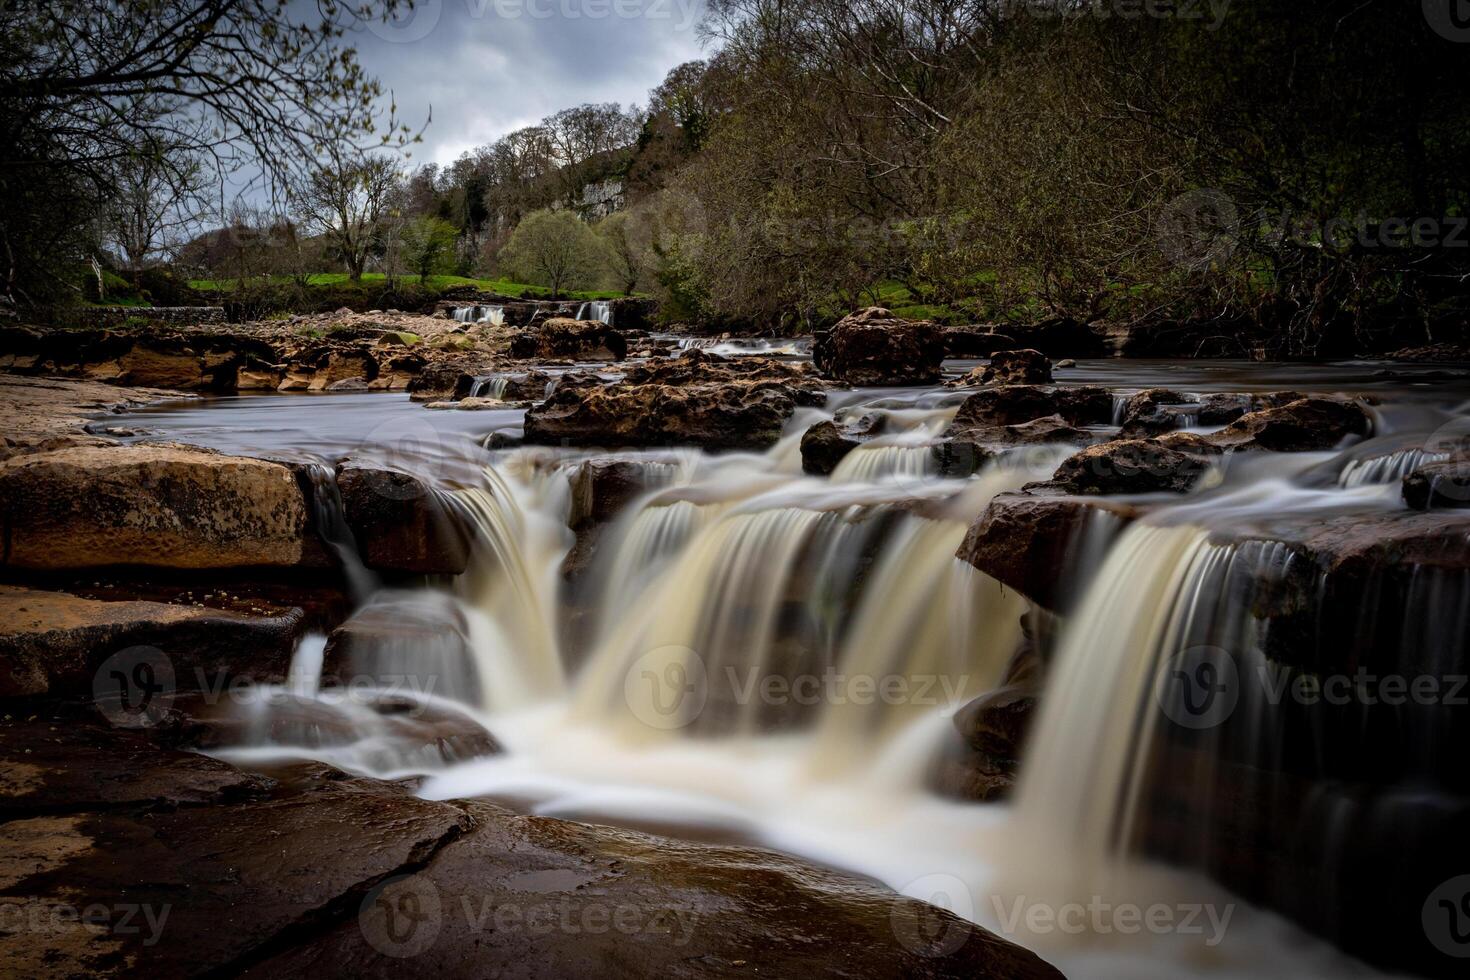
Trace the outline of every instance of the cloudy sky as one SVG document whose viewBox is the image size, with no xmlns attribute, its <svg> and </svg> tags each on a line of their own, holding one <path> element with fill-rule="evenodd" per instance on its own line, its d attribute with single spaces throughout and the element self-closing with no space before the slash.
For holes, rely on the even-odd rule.
<svg viewBox="0 0 1470 980">
<path fill-rule="evenodd" d="M 704 56 L 697 30 L 704 0 L 417 0 L 415 10 L 387 25 L 376 24 L 355 38 L 364 66 L 394 93 L 402 120 L 417 125 L 432 111 L 432 122 L 413 154 L 414 163 L 448 163 L 465 151 L 568 106 L 589 102 L 645 103 L 649 92 L 675 64 Z"/>
</svg>

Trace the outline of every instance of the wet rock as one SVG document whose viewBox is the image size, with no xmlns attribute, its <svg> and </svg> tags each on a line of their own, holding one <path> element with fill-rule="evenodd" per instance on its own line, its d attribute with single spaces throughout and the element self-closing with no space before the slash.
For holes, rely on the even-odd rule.
<svg viewBox="0 0 1470 980">
<path fill-rule="evenodd" d="M 998 495 L 971 527 L 956 556 L 1047 609 L 1055 609 L 1076 597 L 1069 594 L 1068 572 L 1092 521 L 1105 521 L 1111 526 L 1127 524 L 1142 512 L 1137 507 L 1116 501 L 1045 494 L 1010 493 Z"/>
<path fill-rule="evenodd" d="M 1333 449 L 1349 438 L 1366 436 L 1371 431 L 1371 421 L 1366 411 L 1355 402 L 1317 397 L 1309 397 L 1244 415 L 1219 432 L 1203 437 L 1210 443 L 1223 449 L 1238 450 L 1264 450 L 1282 452 L 1319 451 Z"/>
<path fill-rule="evenodd" d="M 1112 417 L 1112 398 L 1106 389 L 1099 387 L 1057 387 L 1026 385 L 1006 385 L 983 390 L 969 396 L 961 405 L 947 432 L 951 437 L 981 434 L 996 427 L 1022 424 L 1051 416 L 1060 416 L 1067 424 L 1075 426 L 1108 424 Z"/>
<path fill-rule="evenodd" d="M 176 807 L 226 802 L 266 792 L 272 781 L 199 754 L 165 749 L 140 732 L 98 725 L 95 721 L 47 712 L 24 720 L 7 718 L 0 721 L 0 756 L 7 764 L 0 768 L 0 813 L 7 817 L 137 807 Z"/>
<path fill-rule="evenodd" d="M 1282 406 L 1305 397 L 1299 392 L 1186 394 L 1163 388 L 1153 388 L 1135 393 L 1125 405 L 1120 435 L 1131 438 L 1158 435 L 1191 426 L 1224 426 L 1234 422 L 1249 412 Z"/>
<path fill-rule="evenodd" d="M 988 325 L 977 324 L 964 326 L 951 326 L 943 329 L 943 337 L 946 359 L 975 359 L 990 358 L 996 351 L 1016 349 L 1017 344 L 1014 338 Z"/>
<path fill-rule="evenodd" d="M 614 385 L 574 388 L 559 386 L 549 399 L 526 412 L 525 439 L 528 443 L 606 446 L 658 446 L 691 445 L 711 450 L 764 449 L 775 443 L 796 406 L 794 400 L 782 390 L 746 383 L 729 383 L 678 387 L 663 385 Z"/>
<path fill-rule="evenodd" d="M 1053 380 L 1051 362 L 1038 351 L 1029 349 L 999 351 L 993 354 L 989 365 L 984 370 L 981 382 L 987 385 L 1048 384 Z"/>
<path fill-rule="evenodd" d="M 462 573 L 468 564 L 471 545 L 464 527 L 445 499 L 422 480 L 404 472 L 378 468 L 349 460 L 338 469 L 337 480 L 345 516 L 365 565 L 383 572 L 455 575 Z"/>
<path fill-rule="evenodd" d="M 202 607 L 146 601 L 100 601 L 63 593 L 0 585 L 0 697 L 91 692 L 100 665 L 114 654 L 136 647 L 155 647 L 171 665 L 175 687 L 197 686 L 227 674 L 270 678 L 283 676 L 296 638 L 304 622 L 300 608 L 280 615 L 253 616 Z"/>
<path fill-rule="evenodd" d="M 325 390 L 332 392 L 349 391 L 367 391 L 369 387 L 368 381 L 362 377 L 350 377 L 328 384 Z"/>
<path fill-rule="evenodd" d="M 572 507 L 569 523 L 574 529 L 585 521 L 604 523 L 612 520 L 634 499 L 653 488 L 667 483 L 672 477 L 672 470 L 678 465 L 674 460 L 630 459 L 599 457 L 580 462 L 571 477 Z"/>
<path fill-rule="evenodd" d="M 687 975 L 692 976 L 948 976 L 1024 978 L 1059 976 L 1039 958 L 943 911 L 873 886 L 856 877 L 817 869 L 764 850 L 688 843 L 605 827 L 515 815 L 491 805 L 471 804 L 474 830 L 444 848 L 421 875 L 385 890 L 381 907 L 260 964 L 261 975 L 300 975 L 328 970 L 370 977 L 391 975 L 401 965 L 377 952 L 389 930 L 385 911 L 408 897 L 432 893 L 442 911 L 436 938 L 412 960 L 423 971 L 454 977 L 504 965 L 526 975 L 546 977 Z M 860 968 L 832 952 L 846 944 L 862 951 Z M 490 911 L 495 929 L 475 928 L 481 909 Z M 551 922 L 571 922 L 575 929 L 547 929 Z"/>
<path fill-rule="evenodd" d="M 853 422 L 840 424 L 831 420 L 825 420 L 810 427 L 802 437 L 800 447 L 804 472 L 815 475 L 829 475 L 846 455 L 864 442 L 881 432 L 886 418 L 878 414 L 868 414 Z"/>
<path fill-rule="evenodd" d="M 540 358 L 569 358 L 580 361 L 593 360 L 622 360 L 627 355 L 627 342 L 623 334 L 609 325 L 596 320 L 578 320 L 562 317 L 554 317 L 542 321 L 532 329 L 517 335 L 511 341 L 510 356 L 523 359 Z"/>
<path fill-rule="evenodd" d="M 51 733 L 0 734 L 1 784 L 43 813 L 0 822 L 0 891 L 22 922 L 54 905 L 114 909 L 123 894 L 137 919 L 126 929 L 110 918 L 98 928 L 0 934 L 0 956 L 29 975 L 123 975 L 400 976 L 406 961 L 418 972 L 453 976 L 508 972 L 537 977 L 692 975 L 955 976 L 1017 980 L 1060 976 L 1036 956 L 944 911 L 856 877 L 818 868 L 768 851 L 678 841 L 637 832 L 513 813 L 492 803 L 417 800 L 395 784 L 348 776 L 319 765 L 293 767 L 274 781 L 240 774 L 221 763 L 148 747 L 142 738 L 67 719 L 64 746 L 86 761 L 55 781 L 50 755 L 29 766 L 25 752 Z M 848 946 L 863 952 L 856 967 L 834 951 Z"/>
<path fill-rule="evenodd" d="M 945 355 L 943 332 L 930 321 L 911 321 L 896 317 L 883 307 L 871 307 L 842 318 L 814 348 L 814 359 L 818 368 L 828 376 L 855 386 L 916 385 L 937 383 L 941 378 L 941 363 Z"/>
<path fill-rule="evenodd" d="M 1087 447 L 1062 462 L 1047 486 L 1065 493 L 1082 494 L 1131 494 L 1160 492 L 1185 493 L 1193 489 L 1212 464 L 1207 455 L 1184 451 L 1147 440 L 1125 439 Z"/>
<path fill-rule="evenodd" d="M 1038 705 L 1037 690 L 1029 685 L 1012 685 L 1002 687 L 975 698 L 957 711 L 953 719 L 954 726 L 970 747 L 1012 767 L 1019 765 L 1026 735 Z"/>
<path fill-rule="evenodd" d="M 1433 509 L 1470 507 L 1470 456 L 1461 455 L 1448 459 L 1424 464 L 1403 477 L 1401 484 L 1402 497 L 1407 505 L 1415 510 L 1424 511 Z"/>
<path fill-rule="evenodd" d="M 258 691 L 252 696 L 269 699 L 267 709 L 248 703 L 246 697 L 198 708 L 181 727 L 179 740 L 191 747 L 213 752 L 242 747 L 282 747 L 283 755 L 294 749 L 308 755 L 350 755 L 355 768 L 382 771 L 418 768 L 431 769 L 497 754 L 502 750 L 493 735 L 468 714 L 442 702 L 430 701 L 404 694 L 367 690 L 360 685 L 339 692 L 328 687 L 320 697 L 299 696 L 282 690 Z"/>
<path fill-rule="evenodd" d="M 279 464 L 181 447 L 135 445 L 111 447 L 77 447 L 13 458 L 0 464 L 0 498 L 3 502 L 6 544 L 4 563 L 12 568 L 53 569 L 129 565 L 177 568 L 211 568 L 294 565 L 301 560 L 306 507 L 291 470 Z"/>
</svg>

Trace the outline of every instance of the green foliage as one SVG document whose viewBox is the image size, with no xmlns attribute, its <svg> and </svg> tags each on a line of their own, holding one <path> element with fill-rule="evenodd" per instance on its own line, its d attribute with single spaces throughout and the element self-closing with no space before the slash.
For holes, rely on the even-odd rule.
<svg viewBox="0 0 1470 980">
<path fill-rule="evenodd" d="M 528 215 L 516 228 L 499 257 L 503 266 L 519 278 L 549 288 L 553 298 L 559 298 L 565 290 L 591 287 L 602 274 L 604 260 L 602 247 L 586 222 L 571 212 L 542 210 Z"/>
</svg>

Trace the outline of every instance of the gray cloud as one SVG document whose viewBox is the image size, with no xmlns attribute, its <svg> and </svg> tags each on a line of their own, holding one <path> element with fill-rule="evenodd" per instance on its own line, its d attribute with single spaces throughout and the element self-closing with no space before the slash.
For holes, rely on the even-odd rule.
<svg viewBox="0 0 1470 980">
<path fill-rule="evenodd" d="M 417 126 L 432 112 L 432 123 L 412 153 L 412 163 L 449 163 L 462 152 L 571 105 L 587 102 L 645 102 L 649 92 L 675 64 L 704 56 L 696 30 L 704 0 L 418 0 L 414 10 L 388 24 L 360 30 L 354 38 L 364 66 L 393 92 L 401 120 Z"/>
</svg>

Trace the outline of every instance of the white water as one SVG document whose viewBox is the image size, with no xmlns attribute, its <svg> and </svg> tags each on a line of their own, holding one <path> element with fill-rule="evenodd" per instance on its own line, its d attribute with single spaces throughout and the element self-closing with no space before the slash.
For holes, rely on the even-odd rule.
<svg viewBox="0 0 1470 980">
<path fill-rule="evenodd" d="M 575 319 L 580 320 L 592 320 L 611 325 L 613 316 L 611 303 L 607 301 L 590 301 L 582 303 L 576 314 Z"/>
<path fill-rule="evenodd" d="M 500 306 L 477 306 L 457 307 L 452 310 L 452 318 L 461 323 L 489 324 L 495 326 L 500 326 L 504 324 L 504 308 Z"/>
<path fill-rule="evenodd" d="M 938 902 L 1041 953 L 1071 977 L 1342 976 L 1366 972 L 1271 914 L 1250 908 L 1199 877 L 1119 860 L 1134 822 L 1163 651 L 1188 632 L 1214 574 L 1239 556 L 1210 544 L 1195 520 L 1233 520 L 1290 508 L 1303 511 L 1387 505 L 1398 463 L 1331 488 L 1300 486 L 1295 478 L 1328 456 L 1301 454 L 1284 466 L 1174 509 L 1170 526 L 1135 526 L 1114 543 L 1064 633 L 1014 806 L 977 806 L 945 800 L 926 790 L 927 771 L 942 746 L 955 738 L 949 716 L 969 699 L 997 685 L 1018 642 L 1021 599 L 952 557 L 969 522 L 995 493 L 1047 476 L 1067 450 L 1027 452 L 968 481 L 941 480 L 931 470 L 927 445 L 954 410 L 895 408 L 883 440 L 852 453 L 830 481 L 800 477 L 799 437 L 814 415 L 804 414 L 770 453 L 645 462 L 657 485 L 626 509 L 600 545 L 589 647 L 573 665 L 558 633 L 559 565 L 572 543 L 567 520 L 582 507 L 575 463 L 538 449 L 507 454 L 457 501 L 480 534 L 475 568 L 453 586 L 465 618 L 476 689 L 458 700 L 506 747 L 502 755 L 452 762 L 381 750 L 392 743 L 364 715 L 365 748 L 298 745 L 298 751 L 379 775 L 429 773 L 421 792 L 432 798 L 496 796 L 536 813 L 763 844 L 870 875 L 905 893 Z M 1096 895 L 1141 906 L 1208 904 L 1227 919 L 1224 938 L 1183 932 L 1131 934 L 1113 928 L 1039 929 L 1011 920 L 1011 910 L 1089 902 Z M 319 687 L 320 655 L 303 646 L 289 684 L 303 696 Z M 868 682 L 887 678 L 911 685 L 889 704 Z M 820 693 L 811 704 L 799 695 L 808 677 Z M 761 694 L 765 679 L 780 681 L 777 694 Z M 277 742 L 249 750 L 266 759 Z"/>
</svg>

